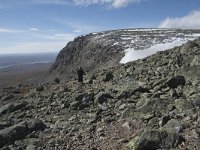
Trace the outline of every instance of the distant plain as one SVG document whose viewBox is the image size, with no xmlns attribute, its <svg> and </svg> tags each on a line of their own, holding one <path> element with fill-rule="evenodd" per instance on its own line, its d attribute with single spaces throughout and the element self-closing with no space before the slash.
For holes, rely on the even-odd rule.
<svg viewBox="0 0 200 150">
<path fill-rule="evenodd" d="M 4 55 L 6 54 L 0 55 L 0 88 L 4 87 L 15 86 L 19 84 L 22 84 L 33 83 L 39 78 L 47 73 L 50 67 L 55 60 L 57 54 L 55 53 L 44 53 L 40 54 L 12 54 Z"/>
</svg>

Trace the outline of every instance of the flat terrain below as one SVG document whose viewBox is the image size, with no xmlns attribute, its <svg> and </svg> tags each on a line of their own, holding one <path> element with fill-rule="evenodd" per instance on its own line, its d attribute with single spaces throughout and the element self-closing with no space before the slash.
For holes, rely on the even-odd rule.
<svg viewBox="0 0 200 150">
<path fill-rule="evenodd" d="M 28 83 L 36 83 L 37 79 L 41 77 L 48 72 L 49 69 L 53 62 L 54 62 L 57 55 L 56 53 L 42 53 L 40 54 L 10 54 L 0 55 L 0 88 L 5 87 L 14 86 L 19 84 Z"/>
<path fill-rule="evenodd" d="M 36 63 L 38 64 L 34 64 L 20 65 L 14 66 L 2 69 L 0 69 L 0 88 L 12 86 L 14 86 L 25 83 L 33 83 L 37 81 L 37 79 L 38 79 L 43 76 L 47 73 L 49 69 L 52 64 L 53 63 Z"/>
</svg>

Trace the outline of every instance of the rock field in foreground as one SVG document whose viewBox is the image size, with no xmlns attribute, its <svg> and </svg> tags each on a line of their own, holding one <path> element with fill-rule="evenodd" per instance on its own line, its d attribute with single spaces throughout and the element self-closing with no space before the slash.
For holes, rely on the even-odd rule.
<svg viewBox="0 0 200 150">
<path fill-rule="evenodd" d="M 20 85 L 16 87 L 5 88 L 0 90 L 0 148 L 4 150 L 15 149 L 25 149 L 30 150 L 39 149 L 61 149 L 78 150 L 89 149 L 94 150 L 98 149 L 107 150 L 118 150 L 127 149 L 134 150 L 157 149 L 192 150 L 200 148 L 200 108 L 200 96 L 199 92 L 200 86 L 200 38 L 182 46 L 167 50 L 137 61 L 92 74 L 87 74 L 84 84 L 78 83 L 74 79 L 66 80 L 60 78 L 36 87 L 28 85 Z"/>
</svg>

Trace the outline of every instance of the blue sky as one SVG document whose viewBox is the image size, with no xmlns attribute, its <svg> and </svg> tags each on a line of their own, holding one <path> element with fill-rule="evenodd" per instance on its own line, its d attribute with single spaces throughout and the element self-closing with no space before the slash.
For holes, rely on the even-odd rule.
<svg viewBox="0 0 200 150">
<path fill-rule="evenodd" d="M 54 52 L 58 52 L 70 41 L 76 36 L 88 33 L 93 32 L 125 28 L 155 28 L 159 27 L 164 28 L 195 28 L 200 29 L 200 0 L 0 0 L 0 54 L 5 53 L 23 53 Z"/>
</svg>

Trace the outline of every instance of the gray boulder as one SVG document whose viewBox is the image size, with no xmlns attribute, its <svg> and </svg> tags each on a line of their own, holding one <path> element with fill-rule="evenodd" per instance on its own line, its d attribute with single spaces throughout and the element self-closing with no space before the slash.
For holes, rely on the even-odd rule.
<svg viewBox="0 0 200 150">
<path fill-rule="evenodd" d="M 194 100 L 193 104 L 194 102 L 194 106 L 199 107 L 200 107 L 200 96 L 199 96 Z"/>
<path fill-rule="evenodd" d="M 36 90 L 38 92 L 44 91 L 44 87 L 45 86 L 41 85 L 37 87 Z"/>
<path fill-rule="evenodd" d="M 27 124 L 28 128 L 30 132 L 37 131 L 42 131 L 47 127 L 41 120 L 37 119 L 34 119 L 27 122 Z"/>
<path fill-rule="evenodd" d="M 82 94 L 78 94 L 75 98 L 75 101 L 82 101 L 83 99 L 87 94 L 88 93 L 80 93 Z"/>
<path fill-rule="evenodd" d="M 23 139 L 29 132 L 27 125 L 27 124 L 26 120 L 25 122 L 20 123 L 14 126 L 12 126 L 3 130 L 0 130 L 0 148 L 4 146 L 5 144 L 14 142 L 15 141 L 21 139 Z"/>
<path fill-rule="evenodd" d="M 13 103 L 8 103 L 10 104 L 7 104 L 0 108 L 0 117 L 3 113 L 4 114 L 8 112 L 12 111 L 13 107 L 14 107 Z"/>
<path fill-rule="evenodd" d="M 83 94 L 78 94 L 80 95 L 76 96 L 75 101 L 74 101 L 70 104 L 71 108 L 71 109 L 76 110 L 82 110 L 87 107 L 89 107 L 92 102 L 93 104 L 94 98 L 94 94 L 92 93 L 87 94 L 89 93 L 81 93 Z"/>
<path fill-rule="evenodd" d="M 6 101 L 11 99 L 14 98 L 14 95 L 10 94 L 11 95 L 7 95 L 3 97 L 2 96 L 2 101 Z"/>
<path fill-rule="evenodd" d="M 172 88 L 176 88 L 180 85 L 183 85 L 183 87 L 186 83 L 185 77 L 183 76 L 176 76 L 174 77 L 173 77 L 170 79 L 165 83 L 168 87 Z"/>
<path fill-rule="evenodd" d="M 87 103 L 95 101 L 94 100 L 94 93 L 91 93 L 84 95 L 82 99 L 82 102 Z"/>
<path fill-rule="evenodd" d="M 153 113 L 160 114 L 164 114 L 168 112 L 168 105 L 173 102 L 172 101 L 171 99 L 166 99 L 154 98 L 150 98 L 152 99 L 148 99 L 144 102 L 145 103 L 136 109 L 136 110 L 142 114 L 155 114 Z"/>
<path fill-rule="evenodd" d="M 23 102 L 15 103 L 11 103 L 7 104 L 0 108 L 0 116 L 6 113 L 13 112 L 17 110 L 21 109 L 27 106 L 28 104 L 28 102 L 24 101 Z"/>
<path fill-rule="evenodd" d="M 112 72 L 109 72 L 105 73 L 105 75 L 103 77 L 102 81 L 107 82 L 113 79 L 113 77 L 114 77 Z"/>
<path fill-rule="evenodd" d="M 111 98 L 113 98 L 109 93 L 103 92 L 99 92 L 95 97 L 95 101 L 94 99 L 95 103 L 100 103 L 101 104 L 108 101 L 106 100 L 109 98 L 113 99 Z"/>
<path fill-rule="evenodd" d="M 147 130 L 139 137 L 137 137 L 129 142 L 128 145 L 128 149 L 131 150 L 148 150 L 165 149 L 169 149 L 174 148 L 181 142 L 181 138 L 179 134 L 173 133 L 168 133 L 164 131 L 154 130 Z"/>
<path fill-rule="evenodd" d="M 10 124 L 6 122 L 0 122 L 0 130 L 4 129 L 5 128 L 10 126 Z"/>
<path fill-rule="evenodd" d="M 46 126 L 42 121 L 38 120 L 31 120 L 27 122 L 27 121 L 22 122 L 18 124 L 2 130 L 0 130 L 0 148 L 7 144 L 8 143 L 12 143 L 16 141 L 17 140 L 23 139 L 24 138 L 29 134 L 34 131 L 44 130 L 46 127 Z"/>
<path fill-rule="evenodd" d="M 169 120 L 163 127 L 163 130 L 167 131 L 169 133 L 181 133 L 183 130 L 183 126 L 179 121 L 175 119 L 173 119 Z"/>
<path fill-rule="evenodd" d="M 190 66 L 199 66 L 200 64 L 200 55 L 196 55 L 196 57 L 195 55 L 192 61 L 191 60 Z"/>
</svg>

